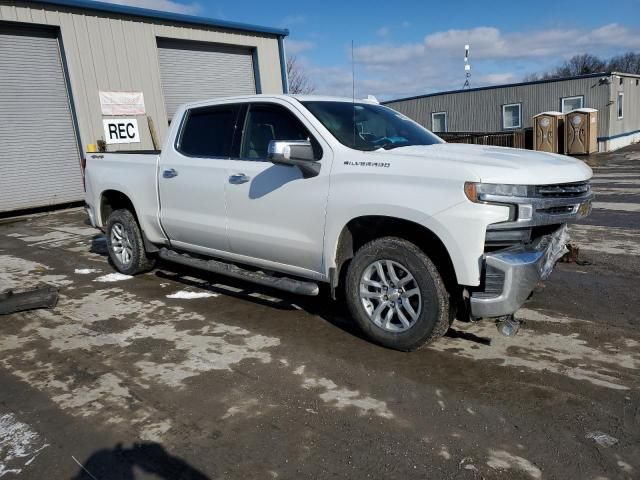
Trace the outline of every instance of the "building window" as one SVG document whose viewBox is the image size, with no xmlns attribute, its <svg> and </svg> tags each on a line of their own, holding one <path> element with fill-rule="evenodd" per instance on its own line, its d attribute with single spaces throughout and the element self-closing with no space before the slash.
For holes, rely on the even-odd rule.
<svg viewBox="0 0 640 480">
<path fill-rule="evenodd" d="M 508 104 L 502 106 L 502 117 L 503 129 L 515 129 L 522 127 L 521 103 L 516 103 L 514 104 Z"/>
<path fill-rule="evenodd" d="M 432 131 L 437 133 L 438 132 L 447 132 L 448 127 L 447 122 L 447 112 L 437 112 L 431 114 L 431 119 Z"/>
<path fill-rule="evenodd" d="M 624 94 L 621 92 L 619 92 L 617 98 L 617 118 L 621 120 L 624 116 L 624 108 L 623 104 L 624 102 Z"/>
<path fill-rule="evenodd" d="M 579 108 L 583 108 L 584 100 L 584 96 L 574 96 L 572 97 L 568 97 L 562 98 L 561 105 L 561 109 L 562 113 L 566 113 Z"/>
</svg>

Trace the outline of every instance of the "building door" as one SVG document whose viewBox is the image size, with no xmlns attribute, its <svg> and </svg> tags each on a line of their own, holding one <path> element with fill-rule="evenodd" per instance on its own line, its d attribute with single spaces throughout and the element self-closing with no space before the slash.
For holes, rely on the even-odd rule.
<svg viewBox="0 0 640 480">
<path fill-rule="evenodd" d="M 0 212 L 54 205 L 81 200 L 84 195 L 78 145 L 61 58 L 58 40 L 52 31 L 1 26 L 0 31 L 0 171 Z"/>
<path fill-rule="evenodd" d="M 190 102 L 237 95 L 256 94 L 256 86 L 252 50 L 209 43 L 163 39 L 159 39 L 158 44 L 160 69 L 163 92 L 168 116 L 170 121 L 179 105 Z"/>
</svg>

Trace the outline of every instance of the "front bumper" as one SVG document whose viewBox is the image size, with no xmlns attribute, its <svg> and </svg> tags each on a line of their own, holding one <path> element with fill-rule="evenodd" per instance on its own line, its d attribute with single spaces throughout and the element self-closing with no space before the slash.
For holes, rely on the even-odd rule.
<svg viewBox="0 0 640 480">
<path fill-rule="evenodd" d="M 485 255 L 485 270 L 490 271 L 503 281 L 501 291 L 493 293 L 483 292 L 473 292 L 470 299 L 471 307 L 471 315 L 478 318 L 485 317 L 497 317 L 515 313 L 527 299 L 537 284 L 549 276 L 556 262 L 567 251 L 566 246 L 569 240 L 566 224 L 552 234 L 542 237 L 532 244 L 512 247 L 490 253 Z"/>
</svg>

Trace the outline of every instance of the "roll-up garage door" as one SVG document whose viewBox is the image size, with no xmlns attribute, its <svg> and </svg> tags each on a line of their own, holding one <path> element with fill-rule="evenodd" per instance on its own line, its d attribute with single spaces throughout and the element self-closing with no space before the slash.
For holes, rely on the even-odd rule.
<svg viewBox="0 0 640 480">
<path fill-rule="evenodd" d="M 256 93 L 252 50 L 207 43 L 162 39 L 158 39 L 160 72 L 167 113 L 171 120 L 178 106 L 184 103 L 221 97 Z"/>
<path fill-rule="evenodd" d="M 78 149 L 58 40 L 53 32 L 22 29 L 0 26 L 0 212 L 45 206 L 81 200 L 84 196 Z"/>
</svg>

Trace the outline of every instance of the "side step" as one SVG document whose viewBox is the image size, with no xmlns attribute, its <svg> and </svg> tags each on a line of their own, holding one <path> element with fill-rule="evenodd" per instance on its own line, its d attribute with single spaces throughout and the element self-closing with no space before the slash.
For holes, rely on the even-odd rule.
<svg viewBox="0 0 640 480">
<path fill-rule="evenodd" d="M 215 260 L 205 260 L 189 256 L 166 248 L 162 248 L 159 253 L 160 258 L 187 266 L 252 282 L 261 285 L 301 295 L 316 296 L 320 292 L 317 283 L 292 279 L 285 277 L 276 277 L 260 272 L 256 272 L 244 269 L 235 265 Z"/>
</svg>

